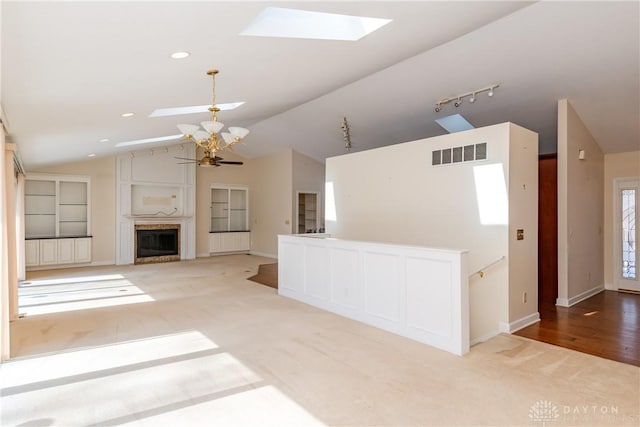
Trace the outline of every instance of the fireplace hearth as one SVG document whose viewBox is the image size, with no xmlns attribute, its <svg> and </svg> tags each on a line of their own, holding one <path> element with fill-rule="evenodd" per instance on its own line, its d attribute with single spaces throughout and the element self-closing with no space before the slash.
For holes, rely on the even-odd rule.
<svg viewBox="0 0 640 427">
<path fill-rule="evenodd" d="M 180 250 L 180 224 L 136 224 L 134 240 L 135 244 L 135 264 L 177 261 L 181 259 Z"/>
</svg>

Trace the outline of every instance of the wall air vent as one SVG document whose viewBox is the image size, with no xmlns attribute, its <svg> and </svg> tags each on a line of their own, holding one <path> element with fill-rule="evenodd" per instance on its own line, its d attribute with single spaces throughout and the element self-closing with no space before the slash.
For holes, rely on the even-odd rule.
<svg viewBox="0 0 640 427">
<path fill-rule="evenodd" d="M 432 166 L 474 161 L 487 160 L 487 142 L 470 145 L 461 146 L 432 151 Z"/>
</svg>

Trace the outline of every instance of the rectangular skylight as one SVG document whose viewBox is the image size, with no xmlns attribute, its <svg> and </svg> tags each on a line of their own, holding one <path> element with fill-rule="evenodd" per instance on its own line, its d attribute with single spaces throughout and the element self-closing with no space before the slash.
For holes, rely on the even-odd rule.
<svg viewBox="0 0 640 427">
<path fill-rule="evenodd" d="M 115 147 L 122 147 L 135 145 L 166 141 L 175 140 L 182 138 L 184 136 L 181 134 L 176 134 L 178 135 L 173 135 L 158 137 L 149 138 L 137 140 L 122 142 L 116 144 Z"/>
<path fill-rule="evenodd" d="M 154 110 L 148 117 L 159 117 L 180 115 L 207 112 L 210 106 L 210 105 L 180 107 L 162 108 Z M 238 102 L 222 104 L 215 104 L 221 111 L 228 110 L 232 110 L 239 107 L 245 103 L 243 100 L 242 102 Z"/>
<path fill-rule="evenodd" d="M 273 7 L 266 7 L 239 35 L 270 37 L 298 38 L 309 39 L 354 41 L 358 40 L 392 21 L 391 19 L 372 18 L 283 8 Z"/>
<path fill-rule="evenodd" d="M 450 133 L 452 133 L 473 129 L 475 127 L 471 124 L 463 117 L 459 114 L 455 114 L 440 118 L 435 120 L 438 124 Z"/>
</svg>

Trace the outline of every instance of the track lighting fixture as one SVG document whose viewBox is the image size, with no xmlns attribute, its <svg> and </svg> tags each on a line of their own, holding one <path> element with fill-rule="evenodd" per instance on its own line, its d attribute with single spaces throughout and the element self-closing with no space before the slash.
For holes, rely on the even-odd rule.
<svg viewBox="0 0 640 427">
<path fill-rule="evenodd" d="M 442 106 L 449 103 L 453 101 L 455 107 L 460 107 L 462 104 L 465 97 L 469 97 L 469 103 L 475 103 L 476 99 L 476 95 L 483 92 L 488 92 L 487 95 L 492 98 L 494 94 L 494 90 L 500 86 L 497 84 L 478 89 L 477 90 L 450 97 L 443 98 L 437 101 L 435 105 L 435 112 L 439 112 L 442 110 Z"/>
</svg>

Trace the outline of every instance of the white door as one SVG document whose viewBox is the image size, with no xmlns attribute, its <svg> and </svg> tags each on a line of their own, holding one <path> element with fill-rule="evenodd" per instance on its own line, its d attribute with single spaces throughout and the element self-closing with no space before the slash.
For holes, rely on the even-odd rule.
<svg viewBox="0 0 640 427">
<path fill-rule="evenodd" d="M 640 272 L 638 268 L 638 263 L 640 256 L 637 245 L 639 234 L 637 226 L 640 215 L 639 203 L 640 199 L 640 177 L 634 178 L 620 178 L 615 181 L 614 206 L 614 283 L 617 289 L 640 291 Z"/>
</svg>

